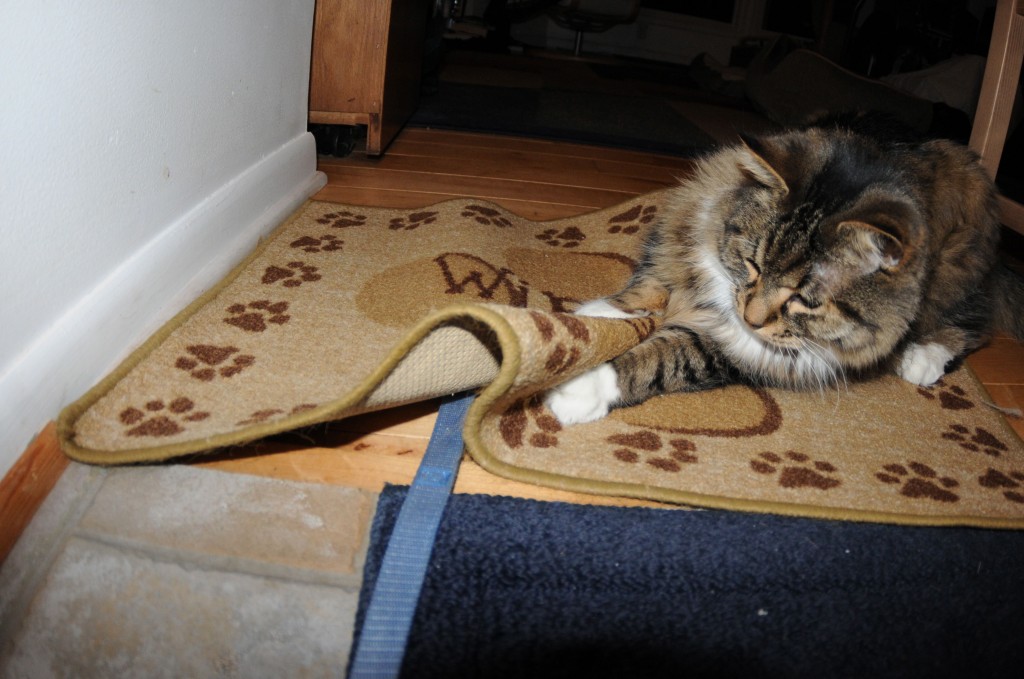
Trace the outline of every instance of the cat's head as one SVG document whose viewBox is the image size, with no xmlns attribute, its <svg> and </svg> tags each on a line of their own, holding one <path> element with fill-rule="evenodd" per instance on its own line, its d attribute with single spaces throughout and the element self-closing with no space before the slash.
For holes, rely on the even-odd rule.
<svg viewBox="0 0 1024 679">
<path fill-rule="evenodd" d="M 809 352 L 849 369 L 871 366 L 889 354 L 906 332 L 921 298 L 921 258 L 917 256 L 923 230 L 923 218 L 899 158 L 869 139 L 855 134 L 810 130 L 757 139 L 749 138 L 728 157 L 734 165 L 735 184 L 717 207 L 721 228 L 714 231 L 720 263 L 730 280 L 731 303 L 747 334 L 770 348 L 785 353 Z"/>
</svg>

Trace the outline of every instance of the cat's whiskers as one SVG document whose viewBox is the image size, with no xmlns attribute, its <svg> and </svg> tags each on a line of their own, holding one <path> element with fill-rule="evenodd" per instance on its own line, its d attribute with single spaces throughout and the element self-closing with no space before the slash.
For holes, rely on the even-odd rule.
<svg viewBox="0 0 1024 679">
<path fill-rule="evenodd" d="M 827 391 L 835 390 L 838 398 L 840 391 L 847 391 L 849 387 L 845 371 L 842 365 L 832 357 L 831 352 L 824 346 L 805 337 L 799 337 L 802 350 L 813 356 L 818 364 L 819 368 L 815 375 L 818 382 L 818 390 L 823 394 Z M 840 380 L 843 388 L 840 390 Z"/>
</svg>

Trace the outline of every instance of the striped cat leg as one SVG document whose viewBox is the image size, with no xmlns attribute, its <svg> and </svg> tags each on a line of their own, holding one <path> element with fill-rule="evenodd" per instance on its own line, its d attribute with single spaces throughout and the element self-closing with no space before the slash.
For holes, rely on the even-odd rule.
<svg viewBox="0 0 1024 679">
<path fill-rule="evenodd" d="M 722 385 L 730 381 L 731 370 L 725 358 L 716 351 L 713 344 L 694 330 L 679 325 L 669 325 L 661 328 L 643 342 L 610 362 L 618 378 L 619 405 L 637 404 L 657 395 L 677 392 L 696 391 Z"/>
<path fill-rule="evenodd" d="M 615 372 L 608 362 L 555 387 L 545 397 L 546 404 L 556 415 L 563 425 L 575 424 L 597 420 L 605 416 L 612 404 L 618 401 L 617 380 Z M 585 303 L 575 311 L 576 315 L 607 318 L 633 318 L 644 314 L 631 313 L 612 305 L 606 297 Z"/>
<path fill-rule="evenodd" d="M 659 394 L 703 389 L 726 382 L 729 371 L 723 358 L 709 348 L 694 331 L 679 326 L 668 326 L 660 329 L 649 338 L 622 355 L 551 390 L 544 401 L 563 425 L 567 425 L 593 421 L 602 418 L 614 407 L 639 403 Z"/>
</svg>

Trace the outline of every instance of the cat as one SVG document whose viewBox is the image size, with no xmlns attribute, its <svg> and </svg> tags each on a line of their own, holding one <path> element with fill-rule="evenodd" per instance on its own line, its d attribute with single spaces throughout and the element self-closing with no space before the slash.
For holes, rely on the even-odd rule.
<svg viewBox="0 0 1024 679">
<path fill-rule="evenodd" d="M 623 291 L 582 305 L 576 315 L 621 318 L 660 314 L 662 323 L 654 334 L 624 354 L 547 392 L 544 401 L 563 425 L 599 420 L 614 407 L 637 404 L 659 394 L 707 389 L 734 383 L 798 389 L 823 389 L 888 370 L 917 385 L 931 385 L 987 341 L 995 327 L 1024 338 L 1024 325 L 1018 313 L 1024 303 L 1024 282 L 997 261 L 1000 231 L 996 188 L 972 151 L 952 141 L 920 139 L 872 115 L 847 115 L 760 137 L 749 137 L 698 160 L 693 176 L 672 189 L 659 218 L 645 237 L 641 259 Z"/>
</svg>

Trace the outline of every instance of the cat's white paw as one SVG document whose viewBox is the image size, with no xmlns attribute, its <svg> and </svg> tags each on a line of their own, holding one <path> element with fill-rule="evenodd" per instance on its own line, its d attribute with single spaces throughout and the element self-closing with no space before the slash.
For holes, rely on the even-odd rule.
<svg viewBox="0 0 1024 679">
<path fill-rule="evenodd" d="M 924 345 L 910 344 L 906 349 L 897 368 L 898 374 L 907 381 L 922 386 L 930 386 L 940 379 L 945 373 L 945 365 L 955 357 L 946 347 L 937 343 L 929 343 Z"/>
<path fill-rule="evenodd" d="M 602 299 L 593 300 L 585 303 L 576 310 L 573 314 L 583 316 L 624 319 L 640 317 L 646 314 L 630 313 L 622 310 L 612 305 L 602 298 Z"/>
<path fill-rule="evenodd" d="M 607 415 L 611 406 L 618 400 L 621 394 L 617 384 L 617 375 L 611 364 L 606 363 L 566 382 L 551 390 L 545 397 L 545 403 L 563 425 L 568 425 L 595 421 Z"/>
</svg>

